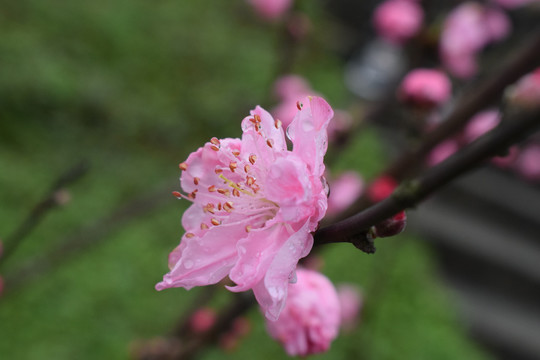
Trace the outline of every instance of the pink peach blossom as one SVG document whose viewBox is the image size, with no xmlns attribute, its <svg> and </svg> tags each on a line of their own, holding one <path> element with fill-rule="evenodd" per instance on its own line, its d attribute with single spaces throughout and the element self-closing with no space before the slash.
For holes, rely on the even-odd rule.
<svg viewBox="0 0 540 360">
<path fill-rule="evenodd" d="M 363 296 L 357 286 L 350 284 L 341 284 L 337 286 L 337 291 L 340 304 L 341 314 L 341 328 L 347 331 L 352 331 L 356 327 L 363 304 Z"/>
<path fill-rule="evenodd" d="M 464 130 L 464 140 L 469 143 L 475 140 L 479 137 L 490 131 L 498 125 L 500 121 L 500 115 L 498 110 L 494 109 L 490 109 L 481 112 L 477 114 L 471 119 L 467 125 Z"/>
<path fill-rule="evenodd" d="M 268 331 L 272 337 L 280 342 L 290 356 L 305 356 L 324 352 L 328 350 L 332 341 L 337 337 L 340 323 L 340 305 L 337 293 L 333 285 L 324 275 L 311 270 L 297 269 L 297 282 L 289 285 L 289 296 L 280 317 L 275 321 L 266 321 Z"/>
<path fill-rule="evenodd" d="M 396 44 L 401 44 L 416 35 L 421 28 L 423 20 L 424 14 L 420 5 L 414 1 L 402 0 L 387 0 L 382 3 L 375 9 L 374 18 L 374 24 L 377 31 L 380 36 L 389 41 Z"/>
<path fill-rule="evenodd" d="M 459 143 L 454 139 L 449 139 L 444 141 L 439 144 L 434 148 L 432 150 L 428 156 L 427 161 L 428 165 L 433 166 L 438 164 L 445 160 L 459 149 Z"/>
<path fill-rule="evenodd" d="M 384 175 L 377 178 L 373 181 L 368 189 L 367 195 L 371 202 L 378 202 L 383 200 L 391 195 L 394 190 L 398 185 L 397 181 L 391 176 Z"/>
<path fill-rule="evenodd" d="M 534 71 L 524 76 L 513 86 L 507 91 L 509 100 L 514 104 L 527 107 L 536 106 L 540 103 L 540 67 Z"/>
<path fill-rule="evenodd" d="M 450 98 L 452 89 L 451 83 L 446 74 L 440 71 L 432 69 L 415 69 L 408 73 L 402 81 L 398 94 L 401 99 L 406 102 L 417 106 L 431 108 L 439 106 L 446 102 Z"/>
<path fill-rule="evenodd" d="M 505 13 L 497 9 L 485 7 L 475 2 L 467 2 L 458 6 L 450 13 L 445 21 L 440 41 L 440 52 L 442 61 L 451 73 L 456 76 L 462 78 L 468 78 L 476 74 L 477 70 L 476 56 L 481 49 L 491 42 L 498 41 L 507 36 L 510 31 L 510 22 Z"/>
<path fill-rule="evenodd" d="M 274 88 L 274 92 L 281 101 L 271 112 L 274 117 L 282 122 L 284 127 L 287 127 L 293 120 L 298 110 L 297 103 L 299 100 L 308 96 L 317 96 L 318 94 L 313 90 L 311 88 L 308 82 L 300 76 L 296 75 L 286 75 L 275 81 Z"/>
<path fill-rule="evenodd" d="M 536 181 L 540 180 L 540 145 L 534 144 L 526 147 L 521 151 L 516 161 L 515 167 L 520 174 L 526 179 L 532 181 Z"/>
<path fill-rule="evenodd" d="M 361 194 L 364 186 L 362 177 L 357 173 L 353 171 L 349 171 L 342 174 L 330 183 L 330 192 L 328 200 L 328 209 L 327 213 L 330 215 L 335 215 L 346 209 L 355 202 Z"/>
<path fill-rule="evenodd" d="M 270 20 L 274 20 L 282 16 L 288 11 L 292 4 L 292 0 L 248 0 L 253 7 L 257 14 L 266 19 Z"/>
<path fill-rule="evenodd" d="M 327 126 L 334 113 L 326 101 L 316 96 L 299 102 L 300 109 L 286 132 L 294 145 L 292 151 L 287 150 L 283 128 L 278 120 L 274 120 L 270 114 L 258 106 L 242 121 L 243 139 L 218 139 L 214 138 L 189 156 L 186 162 L 179 164 L 182 170 L 181 185 L 186 194 L 174 193 L 193 202 L 183 215 L 182 224 L 186 231 L 180 244 L 169 256 L 170 271 L 155 287 L 159 290 L 172 287 L 192 288 L 216 283 L 228 276 L 236 285 L 227 288 L 235 293 L 252 289 L 268 319 L 277 319 L 286 299 L 289 280 L 293 278 L 298 260 L 308 254 L 313 244 L 313 232 L 327 210 L 327 194 L 322 179 L 325 167 L 322 161 L 327 149 Z"/>
<path fill-rule="evenodd" d="M 216 318 L 216 314 L 214 310 L 210 308 L 200 308 L 191 315 L 190 322 L 190 326 L 193 332 L 198 334 L 203 333 L 207 331 L 215 324 Z"/>
</svg>

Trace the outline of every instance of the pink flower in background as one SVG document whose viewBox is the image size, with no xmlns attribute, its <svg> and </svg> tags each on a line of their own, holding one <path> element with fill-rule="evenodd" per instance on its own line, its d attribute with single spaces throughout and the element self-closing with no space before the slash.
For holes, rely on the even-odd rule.
<svg viewBox="0 0 540 360">
<path fill-rule="evenodd" d="M 387 0 L 382 3 L 375 9 L 374 16 L 374 26 L 380 36 L 389 41 L 396 44 L 401 44 L 417 34 L 421 28 L 424 16 L 423 10 L 419 4 L 413 1 L 403 0 Z"/>
<path fill-rule="evenodd" d="M 286 13 L 290 8 L 292 4 L 292 0 L 248 0 L 253 7 L 257 14 L 266 19 L 270 20 L 274 20 L 280 17 Z"/>
<path fill-rule="evenodd" d="M 298 260 L 308 254 L 313 244 L 313 232 L 327 210 L 327 197 L 322 178 L 325 169 L 323 158 L 327 149 L 327 126 L 334 113 L 326 101 L 318 97 L 304 99 L 287 132 L 293 144 L 293 151 L 287 150 L 283 127 L 267 112 L 258 106 L 242 121 L 243 139 L 213 139 L 188 157 L 185 163 L 179 164 L 182 170 L 181 185 L 186 194 L 174 193 L 193 202 L 183 215 L 182 223 L 186 231 L 180 244 L 169 256 L 170 271 L 155 287 L 159 290 L 171 287 L 183 287 L 187 289 L 197 286 L 215 284 L 228 275 L 236 285 L 228 287 L 233 293 L 252 289 L 267 318 L 276 320 L 286 301 L 288 281 L 293 278 Z"/>
<path fill-rule="evenodd" d="M 445 21 L 440 41 L 440 53 L 442 61 L 451 73 L 456 76 L 462 78 L 468 78 L 476 74 L 477 70 L 476 56 L 479 51 L 489 43 L 494 41 L 498 41 L 507 36 L 510 31 L 510 22 L 507 16 L 502 11 L 495 9 L 487 8 L 477 3 L 471 2 L 466 2 L 457 7 L 450 13 Z"/>
<path fill-rule="evenodd" d="M 328 136 L 330 142 L 337 140 L 342 135 L 346 134 L 350 129 L 353 124 L 353 120 L 351 116 L 347 111 L 341 110 L 336 109 L 334 118 L 329 125 L 328 130 Z"/>
<path fill-rule="evenodd" d="M 471 119 L 467 125 L 464 130 L 464 140 L 469 143 L 475 140 L 479 137 L 490 131 L 498 125 L 500 121 L 500 115 L 498 111 L 499 110 L 492 109 L 484 111 L 477 114 Z"/>
<path fill-rule="evenodd" d="M 534 144 L 526 147 L 522 150 L 517 158 L 515 166 L 516 170 L 527 180 L 536 181 L 540 180 L 540 145 Z"/>
<path fill-rule="evenodd" d="M 356 285 L 341 284 L 337 286 L 337 291 L 340 304 L 341 314 L 341 328 L 347 331 L 351 331 L 357 326 L 359 315 L 361 311 L 363 304 L 363 297 L 360 291 Z"/>
<path fill-rule="evenodd" d="M 438 164 L 445 160 L 450 156 L 454 154 L 459 148 L 458 142 L 454 139 L 449 139 L 440 143 L 435 147 L 431 151 L 427 158 L 428 165 L 433 166 Z"/>
<path fill-rule="evenodd" d="M 330 194 L 328 198 L 328 215 L 335 215 L 346 209 L 358 199 L 362 193 L 364 186 L 362 177 L 357 173 L 353 171 L 349 171 L 342 174 L 330 183 Z"/>
<path fill-rule="evenodd" d="M 295 75 L 286 75 L 277 80 L 274 85 L 274 91 L 275 93 L 281 101 L 271 112 L 275 118 L 281 120 L 284 127 L 287 127 L 293 120 L 298 110 L 297 107 L 297 102 L 302 99 L 308 96 L 313 96 L 317 95 L 315 91 L 312 90 L 308 82 L 302 77 Z"/>
<path fill-rule="evenodd" d="M 537 106 L 540 102 L 540 67 L 533 72 L 524 76 L 513 86 L 507 91 L 508 97 L 511 102 L 517 105 L 529 107 L 532 106 Z"/>
<path fill-rule="evenodd" d="M 324 352 L 328 350 L 332 341 L 337 337 L 340 324 L 340 304 L 335 288 L 327 278 L 318 272 L 302 269 L 297 269 L 297 283 L 289 284 L 289 297 L 278 321 L 266 321 L 268 331 L 272 337 L 282 343 L 288 355 L 293 356 L 304 356 Z"/>
<path fill-rule="evenodd" d="M 216 314 L 214 310 L 210 308 L 200 308 L 192 314 L 190 320 L 190 324 L 191 330 L 195 333 L 203 333 L 207 331 L 215 324 L 216 318 Z"/>
<path fill-rule="evenodd" d="M 390 196 L 394 190 L 398 185 L 397 181 L 390 176 L 384 175 L 375 179 L 370 186 L 367 193 L 370 201 L 375 203 L 383 200 Z"/>
<path fill-rule="evenodd" d="M 451 83 L 446 74 L 440 71 L 431 69 L 415 69 L 408 73 L 403 80 L 400 87 L 398 95 L 403 101 L 417 106 L 431 108 L 439 106 L 448 101 L 451 95 L 452 88 Z"/>
</svg>

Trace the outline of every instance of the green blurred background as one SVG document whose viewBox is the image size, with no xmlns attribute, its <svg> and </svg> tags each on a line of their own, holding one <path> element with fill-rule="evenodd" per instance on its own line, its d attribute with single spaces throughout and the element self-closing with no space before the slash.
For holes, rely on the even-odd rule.
<svg viewBox="0 0 540 360">
<path fill-rule="evenodd" d="M 167 270 L 167 253 L 177 245 L 182 233 L 180 218 L 187 204 L 167 194 L 178 189 L 178 163 L 210 137 L 240 137 L 240 120 L 257 104 L 268 108 L 276 104 L 271 92 L 279 61 L 280 27 L 260 21 L 243 0 L 157 1 L 130 0 L 62 1 L 21 0 L 0 2 L 0 238 L 9 236 L 46 192 L 58 175 L 85 158 L 91 165 L 89 173 L 68 189 L 72 201 L 50 213 L 0 269 L 8 283 L 0 302 L 0 358 L 6 359 L 127 359 L 134 341 L 166 335 L 200 290 L 172 289 L 157 293 L 153 287 Z M 377 255 L 365 255 L 344 244 L 324 248 L 324 272 L 336 283 L 355 283 L 363 288 L 366 300 L 361 323 L 354 332 L 340 336 L 327 354 L 318 357 L 330 359 L 481 359 L 487 356 L 470 341 L 456 317 L 451 296 L 439 283 L 428 249 L 409 234 L 379 242 Z M 303 44 L 291 68 L 303 76 L 337 108 L 346 108 L 352 99 L 343 86 L 341 59 L 330 51 L 334 29 L 317 1 L 302 2 L 301 7 L 312 20 L 313 34 Z M 383 166 L 385 157 L 374 132 L 365 130 L 330 167 L 335 173 L 347 169 L 357 169 L 369 180 Z M 283 349 L 266 335 L 261 315 L 255 310 L 249 312 L 254 331 L 232 352 L 214 348 L 201 354 L 201 358 L 253 359 L 255 352 L 260 359 L 286 358 Z M 68 238 L 74 243 L 84 238 L 86 242 L 49 270 L 34 266 L 24 282 L 17 278 L 22 266 L 30 266 Z M 222 304 L 230 295 L 225 290 L 219 291 L 213 305 Z M 135 216 L 123 209 L 137 208 Z"/>
</svg>

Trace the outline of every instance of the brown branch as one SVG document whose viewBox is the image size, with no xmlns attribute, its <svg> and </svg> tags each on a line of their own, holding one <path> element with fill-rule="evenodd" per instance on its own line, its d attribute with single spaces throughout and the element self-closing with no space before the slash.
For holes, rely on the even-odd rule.
<svg viewBox="0 0 540 360">
<path fill-rule="evenodd" d="M 49 190 L 45 195 L 32 209 L 25 219 L 14 231 L 10 236 L 5 238 L 5 245 L 3 255 L 0 259 L 0 266 L 6 263 L 8 259 L 17 249 L 21 245 L 23 241 L 39 224 L 51 210 L 61 205 L 62 201 L 60 197 L 62 196 L 61 191 L 66 187 L 79 180 L 88 172 L 89 166 L 88 161 L 81 161 L 60 175 L 53 183 Z"/>
<path fill-rule="evenodd" d="M 425 174 L 415 179 L 404 183 L 394 191 L 393 195 L 361 212 L 335 224 L 328 226 L 317 231 L 314 236 L 316 245 L 343 242 L 350 242 L 359 247 L 370 244 L 371 240 L 368 235 L 370 227 L 408 208 L 413 207 L 430 195 L 451 181 L 479 165 L 486 160 L 497 155 L 504 154 L 511 145 L 517 143 L 540 126 L 540 108 L 529 110 L 510 110 L 511 114 L 505 115 L 499 126 L 439 164 L 426 171 Z"/>
</svg>

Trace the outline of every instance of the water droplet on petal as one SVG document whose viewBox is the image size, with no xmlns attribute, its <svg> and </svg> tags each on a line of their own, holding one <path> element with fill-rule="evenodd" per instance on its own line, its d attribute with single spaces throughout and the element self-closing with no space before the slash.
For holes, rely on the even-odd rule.
<svg viewBox="0 0 540 360">
<path fill-rule="evenodd" d="M 286 130 L 286 135 L 288 139 L 292 141 L 294 137 L 294 129 L 293 131 L 292 126 L 288 126 Z"/>
</svg>

